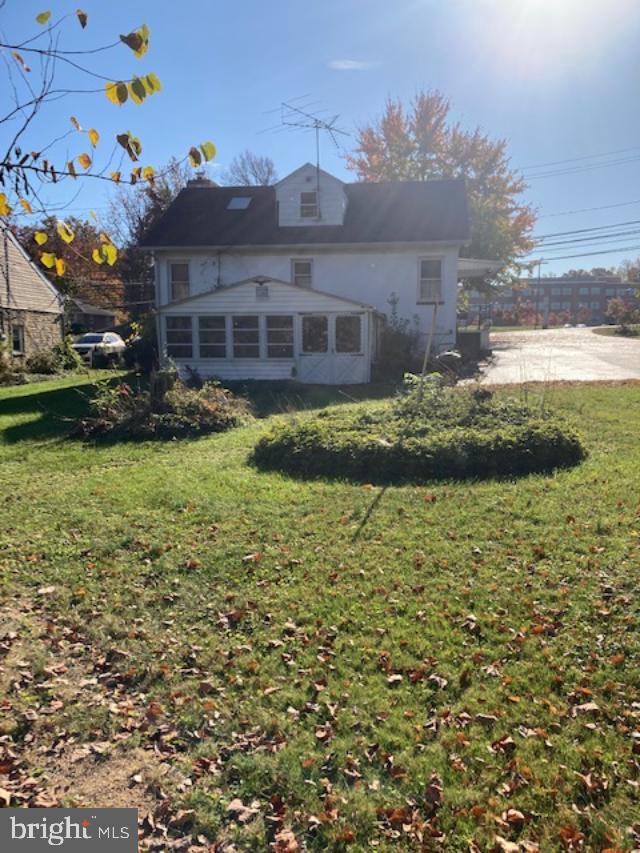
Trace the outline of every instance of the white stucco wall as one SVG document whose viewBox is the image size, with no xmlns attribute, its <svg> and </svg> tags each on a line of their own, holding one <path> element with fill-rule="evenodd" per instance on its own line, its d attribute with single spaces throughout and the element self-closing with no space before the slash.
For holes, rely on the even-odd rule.
<svg viewBox="0 0 640 853">
<path fill-rule="evenodd" d="M 174 261 L 188 261 L 190 266 L 191 294 L 197 294 L 260 275 L 291 281 L 292 259 L 311 259 L 313 263 L 313 288 L 370 305 L 388 317 L 392 310 L 390 298 L 397 296 L 397 317 L 412 322 L 417 318 L 421 334 L 426 335 L 431 327 L 434 306 L 418 303 L 419 259 L 427 257 L 443 258 L 443 304 L 439 305 L 433 344 L 436 350 L 447 349 L 455 344 L 458 246 L 436 249 L 427 245 L 422 247 L 393 249 L 325 250 L 317 248 L 255 252 L 223 251 L 219 253 L 205 251 L 185 253 L 158 251 L 155 256 L 157 305 L 166 305 L 169 301 L 169 262 Z"/>
<path fill-rule="evenodd" d="M 278 204 L 279 226 L 342 225 L 347 201 L 342 182 L 320 169 L 319 180 L 315 167 L 308 163 L 285 178 L 276 185 L 276 199 Z M 319 197 L 320 219 L 300 218 L 300 196 L 301 192 L 316 191 L 319 183 Z"/>
</svg>

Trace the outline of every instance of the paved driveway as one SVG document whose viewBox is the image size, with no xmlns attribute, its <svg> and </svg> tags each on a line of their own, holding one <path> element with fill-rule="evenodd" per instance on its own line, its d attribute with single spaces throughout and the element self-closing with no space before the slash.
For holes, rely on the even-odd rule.
<svg viewBox="0 0 640 853">
<path fill-rule="evenodd" d="M 522 332 L 494 332 L 491 337 L 493 353 L 489 363 L 483 370 L 481 379 L 483 383 L 507 384 L 529 381 L 555 381 L 560 380 L 579 381 L 640 379 L 640 339 L 604 336 L 595 334 L 590 328 L 557 329 Z"/>
</svg>

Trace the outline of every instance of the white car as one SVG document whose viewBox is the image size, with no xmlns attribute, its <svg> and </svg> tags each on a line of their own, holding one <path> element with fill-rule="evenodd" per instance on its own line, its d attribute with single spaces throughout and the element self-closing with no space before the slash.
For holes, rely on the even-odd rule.
<svg viewBox="0 0 640 853">
<path fill-rule="evenodd" d="M 73 347 L 87 364 L 91 365 L 100 359 L 110 362 L 116 362 L 120 360 L 126 348 L 125 342 L 118 334 L 110 332 L 98 333 L 91 333 L 82 334 L 74 343 Z"/>
</svg>

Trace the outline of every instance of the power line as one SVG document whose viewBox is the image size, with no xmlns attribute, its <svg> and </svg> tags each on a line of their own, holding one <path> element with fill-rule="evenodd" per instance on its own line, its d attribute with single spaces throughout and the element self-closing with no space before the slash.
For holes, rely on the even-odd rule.
<svg viewBox="0 0 640 853">
<path fill-rule="evenodd" d="M 599 251 L 552 257 L 545 260 L 545 257 L 530 259 L 529 263 L 546 263 L 559 260 L 594 256 L 601 255 L 618 253 L 635 250 L 640 250 L 640 244 L 628 246 Z"/>
<path fill-rule="evenodd" d="M 555 177 L 573 174 L 579 174 L 584 172 L 602 168 L 633 163 L 640 161 L 640 155 L 635 157 L 625 158 L 602 163 L 585 166 L 566 169 L 555 170 L 537 174 L 528 175 L 524 174 L 525 180 L 533 180 L 541 178 Z"/>
<path fill-rule="evenodd" d="M 542 168 L 593 159 L 600 157 L 611 156 L 640 150 L 640 148 L 636 146 L 631 148 L 621 149 L 589 155 L 585 155 L 578 157 L 532 165 L 525 166 L 521 167 L 521 171 L 533 170 Z"/>
<path fill-rule="evenodd" d="M 640 204 L 640 199 L 630 201 L 586 208 L 569 210 L 538 215 L 538 219 L 549 218 L 572 215 L 583 213 L 634 205 L 635 204 Z"/>
<path fill-rule="evenodd" d="M 589 232 L 640 224 L 640 220 L 633 220 L 629 221 L 613 223 L 608 225 L 596 226 L 588 228 L 565 231 L 566 232 L 556 232 L 536 237 L 532 239 L 540 240 L 577 234 L 581 234 Z"/>
</svg>

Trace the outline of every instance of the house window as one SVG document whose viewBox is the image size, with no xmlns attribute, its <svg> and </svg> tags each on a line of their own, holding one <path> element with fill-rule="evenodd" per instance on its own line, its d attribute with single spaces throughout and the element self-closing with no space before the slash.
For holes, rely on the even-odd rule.
<svg viewBox="0 0 640 853">
<path fill-rule="evenodd" d="M 293 317 L 289 316 L 266 316 L 267 343 L 267 356 L 270 358 L 292 358 L 294 354 Z"/>
<path fill-rule="evenodd" d="M 300 214 L 301 218 L 318 218 L 317 191 L 305 191 L 300 194 Z"/>
<path fill-rule="evenodd" d="M 294 259 L 292 262 L 292 280 L 295 285 L 301 287 L 311 288 L 312 284 L 312 270 L 313 264 L 312 260 Z"/>
<path fill-rule="evenodd" d="M 170 277 L 171 299 L 173 301 L 183 299 L 188 297 L 190 293 L 189 272 L 189 266 L 188 262 L 170 263 Z"/>
<path fill-rule="evenodd" d="M 336 343 L 336 352 L 341 353 L 362 353 L 361 338 L 361 317 L 357 315 L 341 315 L 336 317 L 335 323 Z"/>
<path fill-rule="evenodd" d="M 582 295 L 589 295 L 589 288 L 587 287 L 580 287 L 579 290 L 579 294 Z"/>
<path fill-rule="evenodd" d="M 249 196 L 233 196 L 229 201 L 227 205 L 227 210 L 247 210 L 253 198 Z"/>
<path fill-rule="evenodd" d="M 441 300 L 442 261 L 439 259 L 421 259 L 419 262 L 419 295 L 418 302 L 437 302 Z"/>
<path fill-rule="evenodd" d="M 306 354 L 317 353 L 326 353 L 328 350 L 328 317 L 325 315 L 308 315 L 302 317 L 302 352 Z"/>
<path fill-rule="evenodd" d="M 199 316 L 199 352 L 200 358 L 226 358 L 226 320 L 225 316 L 217 315 L 219 316 Z"/>
<path fill-rule="evenodd" d="M 167 355 L 177 358 L 193 358 L 193 345 L 192 318 L 189 316 L 166 316 L 166 345 Z"/>
<path fill-rule="evenodd" d="M 24 347 L 24 325 L 12 325 L 12 355 L 24 355 L 25 350 Z"/>
<path fill-rule="evenodd" d="M 233 353 L 235 358 L 260 358 L 259 331 L 259 318 L 256 314 L 251 316 L 234 316 L 232 320 L 233 330 Z"/>
</svg>

